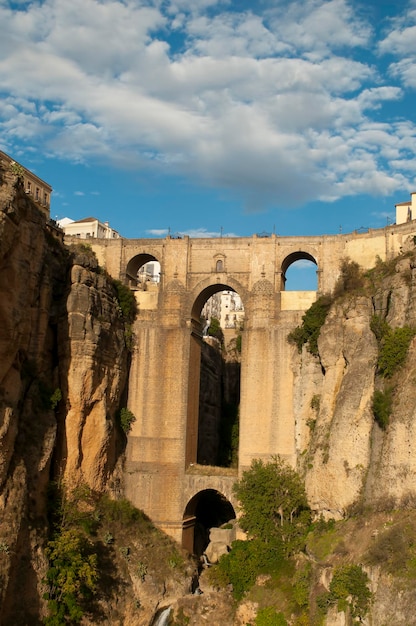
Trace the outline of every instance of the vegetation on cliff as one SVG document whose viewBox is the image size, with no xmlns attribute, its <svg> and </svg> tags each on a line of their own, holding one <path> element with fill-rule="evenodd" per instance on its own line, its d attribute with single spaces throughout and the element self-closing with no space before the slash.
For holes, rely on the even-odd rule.
<svg viewBox="0 0 416 626">
<path fill-rule="evenodd" d="M 391 328 L 386 319 L 379 315 L 374 315 L 371 320 L 370 326 L 376 338 L 379 352 L 377 362 L 377 371 L 379 388 L 374 391 L 372 403 L 373 413 L 376 421 L 382 430 L 386 429 L 389 423 L 393 408 L 394 395 L 397 384 L 395 376 L 405 362 L 411 342 L 416 333 L 416 329 L 407 325 L 403 327 Z"/>
<path fill-rule="evenodd" d="M 104 604 L 112 604 L 112 620 L 123 619 L 126 606 L 118 595 L 122 588 L 130 587 L 130 597 L 134 597 L 133 586 L 136 590 L 135 607 L 139 615 L 143 599 L 137 595 L 139 588 L 144 586 L 148 576 L 153 584 L 158 580 L 163 587 L 170 576 L 186 583 L 187 562 L 174 542 L 155 528 L 146 516 L 125 500 L 112 500 L 106 495 L 94 493 L 85 485 L 67 493 L 52 482 L 49 492 L 49 513 L 51 528 L 51 535 L 46 549 L 49 565 L 45 580 L 47 591 L 48 616 L 45 620 L 46 626 L 59 626 L 65 623 L 78 624 L 86 617 L 94 623 L 101 623 Z"/>
<path fill-rule="evenodd" d="M 288 341 L 296 345 L 300 354 L 305 343 L 309 352 L 314 356 L 318 356 L 318 339 L 320 332 L 330 308 L 332 301 L 330 296 L 325 295 L 317 299 L 302 317 L 302 324 L 289 333 L 288 337 Z"/>
<path fill-rule="evenodd" d="M 319 626 L 323 624 L 328 610 L 345 611 L 353 621 L 364 619 L 371 607 L 372 594 L 368 575 L 360 563 L 374 559 L 370 547 L 372 529 L 349 550 L 347 540 L 363 522 L 359 519 L 340 522 L 319 520 L 311 522 L 304 486 L 298 474 L 277 457 L 270 463 L 255 461 L 236 486 L 235 490 L 242 507 L 241 527 L 248 532 L 248 541 L 233 541 L 231 553 L 221 557 L 218 565 L 210 568 L 208 574 L 211 584 L 220 588 L 231 584 L 236 601 L 253 601 L 259 606 L 255 622 L 256 626 L 292 625 L 297 626 Z M 325 589 L 320 580 L 320 571 L 333 569 L 329 584 Z"/>
</svg>

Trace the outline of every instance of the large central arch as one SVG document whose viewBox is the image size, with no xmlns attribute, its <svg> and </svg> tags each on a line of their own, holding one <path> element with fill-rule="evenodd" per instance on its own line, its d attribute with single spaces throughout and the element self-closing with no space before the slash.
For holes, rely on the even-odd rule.
<svg viewBox="0 0 416 626">
<path fill-rule="evenodd" d="M 201 312 L 206 301 L 215 294 L 224 291 L 233 291 L 239 294 L 242 299 L 241 295 L 238 291 L 238 286 L 234 280 L 227 281 L 223 280 L 214 284 L 211 282 L 205 285 L 201 285 L 198 289 L 194 291 L 194 298 L 191 308 L 191 327 L 189 357 L 189 374 L 187 420 L 186 437 L 186 452 L 185 467 L 202 461 L 198 457 L 198 437 L 200 421 L 201 359 L 201 352 L 203 339 L 202 334 Z M 205 459 L 203 462 L 212 465 L 218 465 L 218 457 L 214 463 L 212 455 L 209 460 Z M 221 413 L 218 417 L 218 423 L 225 418 Z M 216 435 L 220 438 L 220 432 Z"/>
</svg>

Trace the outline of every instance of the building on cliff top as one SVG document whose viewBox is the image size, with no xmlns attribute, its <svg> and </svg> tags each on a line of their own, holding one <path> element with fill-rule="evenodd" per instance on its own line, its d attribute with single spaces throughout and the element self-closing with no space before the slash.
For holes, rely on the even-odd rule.
<svg viewBox="0 0 416 626">
<path fill-rule="evenodd" d="M 396 209 L 396 224 L 400 224 L 411 221 L 416 219 L 416 192 L 412 192 L 411 195 L 410 201 L 402 202 L 395 205 Z"/>
<path fill-rule="evenodd" d="M 45 215 L 48 220 L 50 216 L 50 201 L 52 190 L 51 186 L 4 152 L 0 151 L 0 160 L 8 164 L 11 171 L 14 172 L 23 179 L 24 190 L 36 203 Z"/>
<path fill-rule="evenodd" d="M 121 238 L 121 235 L 115 230 L 109 226 L 109 222 L 100 222 L 96 217 L 88 217 L 75 221 L 66 217 L 57 221 L 58 226 L 63 230 L 66 236 L 71 236 L 83 239 L 95 238 L 104 239 L 116 239 Z"/>
</svg>

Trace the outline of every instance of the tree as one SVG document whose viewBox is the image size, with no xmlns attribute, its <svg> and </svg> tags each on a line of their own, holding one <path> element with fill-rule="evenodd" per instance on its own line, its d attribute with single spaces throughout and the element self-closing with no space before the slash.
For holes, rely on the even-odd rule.
<svg viewBox="0 0 416 626">
<path fill-rule="evenodd" d="M 46 551 L 50 565 L 46 578 L 49 588 L 46 597 L 48 601 L 49 615 L 46 619 L 47 626 L 56 626 L 70 622 L 75 624 L 80 622 L 84 613 L 83 604 L 95 591 L 98 578 L 97 555 L 93 552 L 91 543 L 80 530 L 73 528 L 63 530 L 54 540 L 49 542 Z"/>
<path fill-rule="evenodd" d="M 240 481 L 235 485 L 234 490 L 236 496 L 240 502 L 243 512 L 240 522 L 241 528 L 247 532 L 250 538 L 259 539 L 265 543 L 281 544 L 283 553 L 287 556 L 303 547 L 310 520 L 310 511 L 308 505 L 304 486 L 298 474 L 279 457 L 275 457 L 272 461 L 265 463 L 261 460 L 253 460 L 250 469 L 244 472 Z"/>
<path fill-rule="evenodd" d="M 217 318 L 213 317 L 212 317 L 210 321 L 210 325 L 208 329 L 208 335 L 217 338 L 221 343 L 221 345 L 224 341 L 224 337 L 220 322 Z"/>
</svg>

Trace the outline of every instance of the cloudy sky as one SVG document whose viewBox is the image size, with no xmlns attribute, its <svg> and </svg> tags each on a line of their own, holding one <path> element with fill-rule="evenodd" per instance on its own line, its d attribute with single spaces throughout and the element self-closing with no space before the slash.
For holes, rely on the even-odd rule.
<svg viewBox="0 0 416 626">
<path fill-rule="evenodd" d="M 165 236 L 166 232 L 204 236 L 248 235 L 273 231 L 281 235 L 323 234 L 382 227 L 394 219 L 394 203 L 407 200 L 416 186 L 416 0 L 40 0 L 36 2 L 0 0 L 0 148 L 53 185 L 52 217 L 80 219 L 92 215 L 107 221 L 125 237 Z"/>
</svg>

